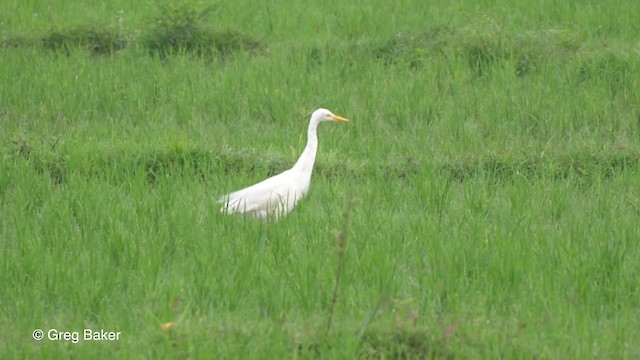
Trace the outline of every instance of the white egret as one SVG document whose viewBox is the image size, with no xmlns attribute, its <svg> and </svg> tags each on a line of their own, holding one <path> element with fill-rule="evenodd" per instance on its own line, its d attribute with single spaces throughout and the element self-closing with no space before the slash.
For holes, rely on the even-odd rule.
<svg viewBox="0 0 640 360">
<path fill-rule="evenodd" d="M 248 187 L 226 195 L 218 200 L 222 203 L 221 212 L 226 213 L 244 213 L 263 220 L 272 219 L 276 220 L 290 212 L 300 199 L 304 197 L 309 191 L 311 176 L 316 156 L 318 145 L 316 130 L 319 123 L 329 121 L 349 122 L 348 119 L 334 114 L 328 110 L 320 108 L 312 113 L 308 128 L 308 138 L 306 146 L 300 157 L 293 167 L 279 174 Z"/>
</svg>

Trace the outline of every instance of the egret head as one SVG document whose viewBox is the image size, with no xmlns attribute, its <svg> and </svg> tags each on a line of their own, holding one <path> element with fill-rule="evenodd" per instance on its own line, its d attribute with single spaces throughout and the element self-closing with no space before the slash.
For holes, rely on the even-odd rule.
<svg viewBox="0 0 640 360">
<path fill-rule="evenodd" d="M 330 121 L 349 122 L 349 120 L 343 117 L 334 114 L 330 111 L 326 109 L 321 108 L 316 110 L 315 110 L 312 115 L 312 120 L 319 123 L 320 122 Z"/>
</svg>

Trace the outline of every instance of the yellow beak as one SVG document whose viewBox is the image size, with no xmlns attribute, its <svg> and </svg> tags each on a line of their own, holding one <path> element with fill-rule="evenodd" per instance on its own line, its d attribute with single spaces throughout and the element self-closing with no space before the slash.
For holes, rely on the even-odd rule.
<svg viewBox="0 0 640 360">
<path fill-rule="evenodd" d="M 340 116 L 333 114 L 331 114 L 330 117 L 335 121 L 345 122 L 349 122 L 350 120 Z"/>
</svg>

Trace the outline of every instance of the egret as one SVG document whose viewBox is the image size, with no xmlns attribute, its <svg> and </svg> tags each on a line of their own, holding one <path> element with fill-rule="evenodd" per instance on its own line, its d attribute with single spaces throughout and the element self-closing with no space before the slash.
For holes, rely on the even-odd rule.
<svg viewBox="0 0 640 360">
<path fill-rule="evenodd" d="M 293 167 L 279 174 L 248 187 L 226 195 L 219 199 L 219 203 L 223 204 L 220 211 L 227 214 L 238 213 L 248 214 L 255 218 L 263 220 L 277 220 L 291 211 L 298 202 L 308 193 L 318 146 L 318 141 L 316 131 L 319 123 L 328 121 L 349 122 L 346 118 L 336 115 L 327 109 L 319 108 L 312 113 L 308 127 L 308 137 L 305 149 Z"/>
</svg>

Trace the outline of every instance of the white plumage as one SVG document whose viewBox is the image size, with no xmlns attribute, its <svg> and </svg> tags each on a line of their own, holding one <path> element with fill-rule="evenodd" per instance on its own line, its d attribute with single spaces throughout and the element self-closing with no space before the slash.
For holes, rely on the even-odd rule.
<svg viewBox="0 0 640 360">
<path fill-rule="evenodd" d="M 264 220 L 272 219 L 277 220 L 291 211 L 298 201 L 308 193 L 318 145 L 316 130 L 319 123 L 327 121 L 333 121 L 348 122 L 348 119 L 334 114 L 330 111 L 322 108 L 313 112 L 309 123 L 307 144 L 301 156 L 292 168 L 256 184 L 226 195 L 218 200 L 222 203 L 221 212 L 226 213 L 245 213 L 257 218 Z"/>
</svg>

